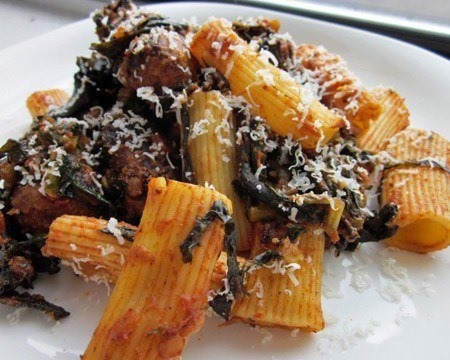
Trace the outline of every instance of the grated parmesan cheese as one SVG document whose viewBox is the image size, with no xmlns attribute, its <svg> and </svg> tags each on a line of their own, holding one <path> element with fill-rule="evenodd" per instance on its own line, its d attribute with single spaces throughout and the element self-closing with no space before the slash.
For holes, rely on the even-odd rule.
<svg viewBox="0 0 450 360">
<path fill-rule="evenodd" d="M 105 245 L 107 246 L 98 245 L 97 248 L 99 248 L 101 252 L 101 256 L 105 257 L 106 256 L 110 254 L 115 252 L 115 248 L 110 244 Z"/>
<path fill-rule="evenodd" d="M 150 86 L 145 86 L 147 87 L 141 87 L 136 90 L 136 93 L 137 97 L 155 104 L 155 113 L 156 117 L 161 118 L 162 118 L 163 114 L 163 111 L 162 106 L 160 102 L 159 96 L 154 93 L 154 88 Z"/>
<path fill-rule="evenodd" d="M 122 245 L 125 243 L 125 240 L 121 233 L 120 229 L 118 227 L 117 229 L 118 220 L 112 217 L 111 217 L 108 222 L 107 224 L 107 228 L 110 233 L 115 236 L 119 244 Z"/>
<path fill-rule="evenodd" d="M 18 324 L 23 317 L 28 311 L 29 309 L 25 307 L 20 307 L 15 310 L 15 311 L 11 313 L 6 315 L 6 317 L 10 326 L 14 326 Z"/>
</svg>

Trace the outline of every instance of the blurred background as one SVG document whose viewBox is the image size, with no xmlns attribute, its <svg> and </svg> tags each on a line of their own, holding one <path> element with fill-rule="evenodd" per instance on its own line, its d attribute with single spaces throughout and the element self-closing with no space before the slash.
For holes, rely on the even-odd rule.
<svg viewBox="0 0 450 360">
<path fill-rule="evenodd" d="M 324 0 L 308 1 L 286 0 L 236 0 L 215 2 L 234 3 L 269 8 L 356 27 L 376 32 L 410 42 L 428 49 L 450 59 L 450 0 Z M 88 0 L 0 0 L 0 49 L 41 34 L 78 20 L 85 19 L 93 10 L 104 5 L 110 1 Z M 168 1 L 136 1 L 140 5 L 148 3 L 166 2 Z"/>
</svg>

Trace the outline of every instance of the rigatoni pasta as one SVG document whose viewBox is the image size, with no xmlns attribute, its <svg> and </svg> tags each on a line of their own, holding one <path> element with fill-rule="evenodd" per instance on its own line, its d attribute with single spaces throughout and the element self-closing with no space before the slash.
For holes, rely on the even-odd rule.
<svg viewBox="0 0 450 360">
<path fill-rule="evenodd" d="M 191 51 L 201 64 L 214 67 L 228 80 L 232 94 L 239 96 L 243 96 L 254 108 L 255 113 L 266 119 L 269 126 L 277 133 L 284 136 L 291 134 L 297 140 L 301 141 L 303 148 L 314 148 L 319 144 L 326 144 L 344 123 L 340 116 L 328 109 L 304 89 L 293 79 L 287 74 L 260 57 L 258 53 L 252 50 L 247 43 L 238 36 L 224 19 L 217 19 L 204 24 L 195 35 L 190 46 Z"/>
<path fill-rule="evenodd" d="M 379 87 L 370 91 L 382 107 L 380 114 L 372 121 L 368 125 L 363 131 L 356 135 L 356 143 L 361 149 L 375 153 L 384 150 L 389 140 L 397 133 L 403 130 L 409 126 L 409 112 L 402 97 L 398 93 L 391 89 L 386 89 Z"/>
<path fill-rule="evenodd" d="M 440 167 L 448 167 L 449 162 L 450 144 L 438 134 L 416 129 L 408 129 L 399 133 L 390 140 L 386 149 L 388 153 L 399 161 L 398 165 L 386 170 L 383 176 L 381 199 L 381 204 L 392 202 L 399 206 L 399 211 L 393 222 L 400 228 L 394 236 L 386 240 L 386 244 L 407 250 L 422 253 L 439 250 L 450 245 L 450 174 Z"/>
<path fill-rule="evenodd" d="M 418 252 L 427 252 L 449 246 L 449 143 L 434 134 L 406 128 L 410 117 L 404 101 L 393 89 L 367 89 L 339 56 L 313 44 L 298 47 L 289 34 L 279 34 L 280 21 L 258 18 L 230 23 L 223 19 L 210 19 L 202 26 L 173 21 L 161 15 L 134 7 L 130 1 L 115 1 L 93 15 L 99 40 L 90 56 L 78 58 L 73 95 L 65 105 L 65 94 L 56 89 L 32 94 L 26 104 L 34 118 L 31 127 L 20 140 L 10 139 L 0 150 L 0 285 L 0 302 L 42 309 L 56 319 L 69 315 L 66 311 L 46 302 L 42 297 L 21 291 L 29 287 L 39 271 L 57 272 L 56 259 L 42 259 L 41 255 L 56 256 L 84 279 L 118 284 L 83 358 L 88 359 L 179 358 L 189 336 L 202 325 L 206 309 L 211 309 L 228 322 L 316 332 L 324 328 L 320 293 L 324 244 L 334 247 L 335 254 L 354 250 L 365 243 L 386 240 L 387 244 Z M 381 191 L 380 201 L 370 205 L 370 190 Z M 43 236 L 53 220 L 41 254 Z M 136 223 L 142 218 L 139 228 L 115 219 Z M 237 246 L 236 223 L 240 241 Z M 72 216 L 78 214 L 100 217 Z"/>
<path fill-rule="evenodd" d="M 49 110 L 52 107 L 56 108 L 61 106 L 67 102 L 70 96 L 64 91 L 60 89 L 51 89 L 49 90 L 45 90 L 37 91 L 32 94 L 27 98 L 26 105 L 28 110 L 33 117 L 46 115 Z"/>
<path fill-rule="evenodd" d="M 137 227 L 122 222 L 118 223 L 112 219 L 108 221 L 101 219 L 83 216 L 65 215 L 53 220 L 46 239 L 46 243 L 42 250 L 43 255 L 58 257 L 77 274 L 88 280 L 115 282 L 125 262 L 125 258 L 131 247 L 133 237 L 137 230 Z M 111 230 L 116 232 L 115 236 Z"/>
<path fill-rule="evenodd" d="M 82 358 L 87 359 L 153 359 L 176 358 L 180 356 L 189 335 L 200 328 L 204 320 L 204 312 L 214 264 L 223 246 L 224 228 L 220 220 L 214 220 L 201 237 L 199 245 L 190 249 L 192 256 L 191 262 L 186 262 L 180 250 L 180 246 L 185 240 L 193 229 L 197 219 L 205 215 L 216 200 L 221 201 L 231 210 L 231 203 L 223 195 L 203 187 L 157 178 L 150 180 L 146 205 L 137 234 L 135 238 L 106 309 Z"/>
<path fill-rule="evenodd" d="M 307 231 L 299 236 L 292 244 L 289 239 L 277 239 L 282 243 L 278 248 L 280 258 L 276 257 L 272 260 L 260 266 L 254 263 L 247 272 L 245 283 L 246 291 L 248 295 L 235 303 L 232 310 L 233 317 L 242 321 L 263 326 L 280 327 L 291 329 L 301 329 L 312 332 L 316 332 L 324 329 L 324 321 L 321 306 L 321 295 L 322 267 L 325 233 L 320 229 Z M 258 253 L 267 249 L 260 242 L 264 235 L 259 227 L 256 238 L 254 251 Z"/>
<path fill-rule="evenodd" d="M 87 280 L 98 282 L 116 283 L 131 247 L 137 228 L 132 225 L 124 223 L 118 223 L 90 217 L 70 215 L 64 215 L 53 221 L 42 252 L 46 256 L 53 256 L 61 259 L 64 265 L 68 266 L 78 275 Z M 227 273 L 227 254 L 222 251 L 214 266 L 211 282 L 211 290 L 220 291 Z M 242 265 L 246 260 L 238 256 L 237 261 Z M 125 236 L 122 242 L 117 239 L 118 234 Z M 117 229 L 115 235 L 108 229 Z"/>
<path fill-rule="evenodd" d="M 321 100 L 326 106 L 332 109 L 336 109 L 345 114 L 346 117 L 355 128 L 357 132 L 368 128 L 370 121 L 376 120 L 380 113 L 382 108 L 381 104 L 377 100 L 369 91 L 361 86 L 360 82 L 354 74 L 349 70 L 347 65 L 341 57 L 330 52 L 323 47 L 308 44 L 299 46 L 296 51 L 296 55 L 299 59 L 302 65 L 303 71 L 308 71 L 308 76 L 319 85 Z"/>
<path fill-rule="evenodd" d="M 188 150 L 197 183 L 201 185 L 207 183 L 213 185 L 215 189 L 228 197 L 232 201 L 234 212 L 234 217 L 239 235 L 238 250 L 242 251 L 249 250 L 251 246 L 249 240 L 250 224 L 247 219 L 242 201 L 233 189 L 232 182 L 238 175 L 238 168 L 236 150 L 236 138 L 232 115 L 232 108 L 227 104 L 224 96 L 219 91 L 193 92 L 190 98 L 192 104 L 189 109 L 190 124 L 191 128 L 188 143 Z"/>
</svg>

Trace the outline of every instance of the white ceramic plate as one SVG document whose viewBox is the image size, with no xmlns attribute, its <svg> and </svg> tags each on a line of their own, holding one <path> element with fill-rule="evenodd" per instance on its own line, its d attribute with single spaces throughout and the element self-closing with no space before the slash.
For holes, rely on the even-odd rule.
<svg viewBox="0 0 450 360">
<path fill-rule="evenodd" d="M 450 311 L 450 250 L 426 255 L 419 255 L 388 249 L 378 244 L 368 244 L 355 253 L 336 258 L 330 253 L 326 254 L 325 265 L 323 306 L 327 323 L 326 329 L 318 334 L 299 333 L 296 337 L 283 330 L 257 330 L 241 324 L 218 328 L 220 321 L 215 318 L 208 318 L 201 332 L 192 336 L 183 356 L 186 359 L 335 359 L 389 359 L 400 356 L 406 359 L 450 359 L 449 337 Z M 418 48 L 380 36 L 322 22 L 264 10 L 223 4 L 180 3 L 153 6 L 160 12 L 177 19 L 197 17 L 200 22 L 212 15 L 230 18 L 264 15 L 280 19 L 283 31 L 289 31 L 298 42 L 321 44 L 344 57 L 366 86 L 371 87 L 380 84 L 393 87 L 406 98 L 414 126 L 435 130 L 449 138 L 450 132 L 448 109 L 450 102 L 450 62 Z M 48 320 L 38 312 L 26 310 L 12 314 L 14 309 L 0 305 L 0 357 L 11 359 L 77 359 L 86 346 L 106 303 L 107 291 L 106 287 L 85 283 L 66 270 L 55 276 L 43 276 L 34 290 L 70 310 L 72 314 L 69 318 L 57 323 Z M 32 91 L 52 87 L 62 87 L 70 90 L 76 55 L 87 54 L 89 43 L 95 40 L 91 21 L 83 21 L 7 49 L 0 52 L 0 141 L 20 136 L 30 121 L 24 106 L 25 99 Z"/>
</svg>

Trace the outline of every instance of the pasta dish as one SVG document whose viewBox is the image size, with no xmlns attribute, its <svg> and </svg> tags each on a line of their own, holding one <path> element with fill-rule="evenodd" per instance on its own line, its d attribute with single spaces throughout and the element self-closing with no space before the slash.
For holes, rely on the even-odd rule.
<svg viewBox="0 0 450 360">
<path fill-rule="evenodd" d="M 41 310 L 54 319 L 68 317 L 69 311 L 30 291 L 40 272 L 57 273 L 61 263 L 86 280 L 116 284 L 105 311 L 82 359 L 164 359 L 180 357 L 189 337 L 201 328 L 207 311 L 213 311 L 231 326 L 233 322 L 318 333 L 325 325 L 321 304 L 321 287 L 324 251 L 328 248 L 336 254 L 361 248 L 368 242 L 384 241 L 387 245 L 422 254 L 443 249 L 450 244 L 449 180 L 449 142 L 439 134 L 409 127 L 409 113 L 403 98 L 393 88 L 366 88 L 341 57 L 319 45 L 295 43 L 291 36 L 280 31 L 281 25 L 277 19 L 259 18 L 228 20 L 210 17 L 203 25 L 177 21 L 137 7 L 130 1 L 115 0 L 92 15 L 98 39 L 89 57 L 79 57 L 71 96 L 58 88 L 31 93 L 26 105 L 33 119 L 30 127 L 20 139 L 9 139 L 0 149 L 0 300 L 4 304 Z"/>
</svg>

